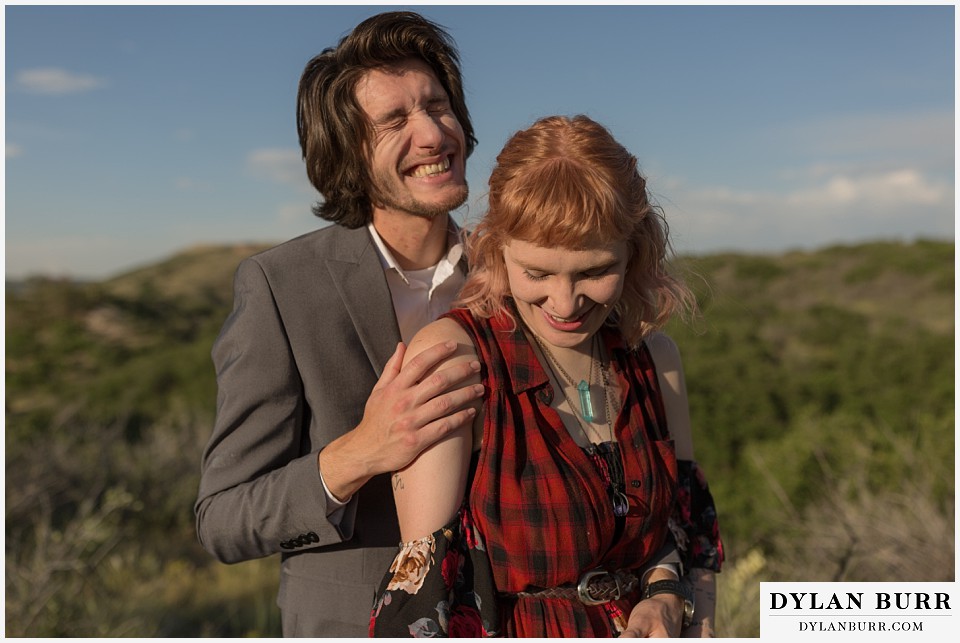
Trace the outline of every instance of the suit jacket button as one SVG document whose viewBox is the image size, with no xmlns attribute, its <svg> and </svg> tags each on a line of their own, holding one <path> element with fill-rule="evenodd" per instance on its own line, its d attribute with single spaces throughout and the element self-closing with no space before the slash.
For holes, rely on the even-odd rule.
<svg viewBox="0 0 960 643">
<path fill-rule="evenodd" d="M 307 534 L 308 538 L 309 536 L 310 542 L 317 543 L 320 541 L 319 537 L 316 533 L 311 531 Z"/>
<path fill-rule="evenodd" d="M 294 547 L 291 543 L 290 541 L 282 541 L 280 544 L 281 548 L 286 549 L 293 549 Z"/>
</svg>

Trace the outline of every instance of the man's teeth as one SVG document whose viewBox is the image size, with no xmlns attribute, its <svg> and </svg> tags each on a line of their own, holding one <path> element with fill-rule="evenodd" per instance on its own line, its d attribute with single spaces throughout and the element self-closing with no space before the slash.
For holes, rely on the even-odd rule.
<svg viewBox="0 0 960 643">
<path fill-rule="evenodd" d="M 416 168 L 412 175 L 416 178 L 421 178 L 440 174 L 446 171 L 450 166 L 449 159 L 445 158 L 438 163 L 434 164 L 421 165 Z"/>
</svg>

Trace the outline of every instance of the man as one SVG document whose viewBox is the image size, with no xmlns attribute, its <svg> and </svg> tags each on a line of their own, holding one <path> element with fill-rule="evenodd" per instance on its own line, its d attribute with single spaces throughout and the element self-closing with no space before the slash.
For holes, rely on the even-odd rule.
<svg viewBox="0 0 960 643">
<path fill-rule="evenodd" d="M 457 230 L 447 214 L 466 200 L 465 161 L 476 144 L 464 97 L 456 48 L 443 29 L 411 12 L 375 15 L 307 64 L 298 89 L 298 131 L 309 178 L 324 198 L 314 212 L 334 224 L 242 261 L 235 276 L 235 304 L 212 350 L 219 385 L 216 424 L 204 455 L 196 511 L 198 536 L 205 549 L 228 564 L 281 552 L 282 568 L 279 598 L 284 636 L 365 636 L 375 587 L 391 563 L 399 538 L 388 474 L 410 463 L 422 449 L 472 419 L 468 404 L 482 395 L 482 388 L 461 384 L 480 367 L 476 363 L 433 373 L 432 368 L 456 349 L 442 344 L 428 349 L 401 370 L 405 340 L 448 309 L 464 280 Z"/>
</svg>

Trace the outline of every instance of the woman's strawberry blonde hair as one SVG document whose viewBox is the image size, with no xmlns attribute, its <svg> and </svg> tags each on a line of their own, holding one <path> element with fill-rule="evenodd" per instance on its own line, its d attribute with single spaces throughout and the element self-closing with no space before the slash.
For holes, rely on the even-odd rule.
<svg viewBox="0 0 960 643">
<path fill-rule="evenodd" d="M 552 116 L 540 119 L 530 127 L 513 135 L 500 153 L 489 181 L 488 212 L 465 241 L 471 271 L 457 304 L 481 318 L 507 313 L 506 300 L 511 296 L 502 251 L 508 240 L 515 239 L 543 246 L 575 250 L 627 240 L 629 255 L 623 292 L 608 321 L 618 326 L 630 347 L 638 347 L 644 337 L 663 326 L 673 314 L 695 309 L 695 298 L 682 281 L 669 272 L 667 262 L 670 249 L 667 224 L 659 207 L 651 204 L 635 157 L 616 141 L 607 129 L 584 115 L 572 117 Z"/>
</svg>

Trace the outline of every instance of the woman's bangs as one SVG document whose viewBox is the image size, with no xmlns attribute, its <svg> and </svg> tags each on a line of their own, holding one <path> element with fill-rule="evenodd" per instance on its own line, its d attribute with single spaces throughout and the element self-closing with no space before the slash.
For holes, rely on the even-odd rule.
<svg viewBox="0 0 960 643">
<path fill-rule="evenodd" d="M 629 232 L 628 223 L 623 213 L 623 206 L 616 192 L 597 176 L 581 167 L 562 160 L 542 166 L 528 176 L 517 178 L 524 184 L 511 186 L 513 199 L 504 204 L 509 225 L 506 232 L 509 237 L 543 246 L 555 246 L 570 249 L 578 249 L 596 242 L 607 244 L 624 238 Z"/>
</svg>

